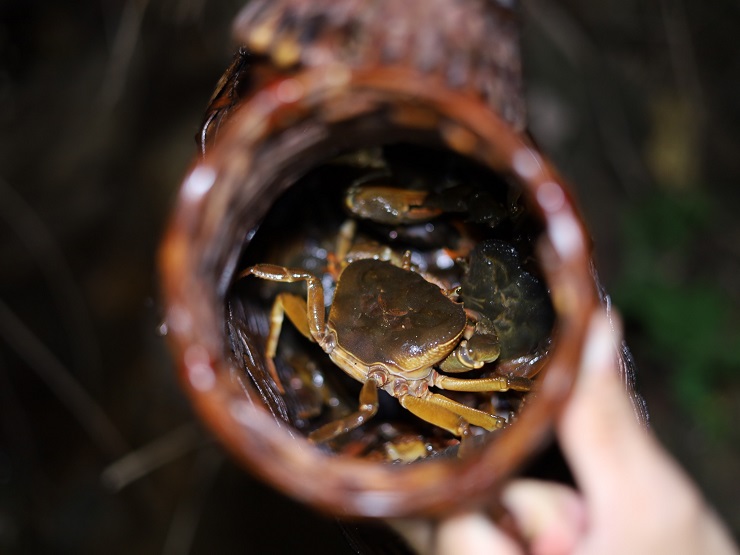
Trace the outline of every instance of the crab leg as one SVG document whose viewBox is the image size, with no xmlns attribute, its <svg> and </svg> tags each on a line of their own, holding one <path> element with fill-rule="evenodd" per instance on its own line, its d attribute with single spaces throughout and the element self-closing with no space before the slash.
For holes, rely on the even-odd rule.
<svg viewBox="0 0 740 555">
<path fill-rule="evenodd" d="M 365 423 L 377 413 L 378 409 L 378 384 L 375 380 L 371 378 L 364 383 L 359 396 L 359 410 L 345 417 L 329 423 L 310 433 L 308 439 L 315 443 L 320 443 L 325 442 L 347 433 Z"/>
<path fill-rule="evenodd" d="M 399 397 L 399 401 L 402 406 L 410 412 L 423 420 L 448 431 L 454 435 L 460 437 L 466 432 L 467 422 L 459 415 L 452 412 L 445 407 L 436 406 L 432 403 L 426 400 L 408 394 Z"/>
<path fill-rule="evenodd" d="M 504 419 L 467 406 L 441 395 L 432 394 L 423 398 L 405 395 L 398 398 L 402 406 L 423 420 L 442 428 L 459 437 L 466 435 L 467 425 L 472 424 L 490 431 L 503 427 Z"/>
<path fill-rule="evenodd" d="M 276 369 L 274 359 L 276 355 L 278 342 L 285 314 L 287 314 L 288 318 L 301 333 L 313 342 L 307 319 L 307 308 L 306 301 L 292 293 L 281 293 L 276 298 L 273 304 L 270 316 L 270 326 L 265 349 L 266 361 L 268 371 L 278 387 L 279 393 L 284 393 L 285 391 Z"/>
<path fill-rule="evenodd" d="M 277 346 L 285 314 L 294 325 L 303 335 L 320 343 L 325 335 L 324 321 L 323 288 L 318 278 L 304 271 L 267 264 L 259 264 L 246 269 L 239 275 L 240 279 L 249 275 L 273 281 L 290 282 L 305 280 L 307 284 L 307 302 L 292 293 L 281 293 L 276 297 L 271 311 L 269 332 L 265 352 L 267 369 L 281 393 L 285 392 L 274 362 L 277 350 Z"/>
<path fill-rule="evenodd" d="M 298 296 L 291 293 L 280 293 L 275 300 L 271 312 L 271 325 L 266 350 L 267 355 L 274 358 L 276 351 L 278 338 L 282 325 L 284 317 L 287 313 L 288 318 L 301 333 L 303 335 L 312 341 L 314 340 L 311 334 L 308 323 L 307 316 L 308 308 L 305 300 Z"/>
<path fill-rule="evenodd" d="M 514 391 L 531 391 L 533 382 L 529 378 L 499 376 L 495 377 L 474 379 L 462 379 L 435 373 L 433 379 L 433 385 L 443 389 L 454 391 L 479 392 L 516 390 Z"/>
<path fill-rule="evenodd" d="M 336 247 L 336 259 L 341 262 L 345 260 L 352 246 L 356 231 L 357 224 L 355 220 L 349 219 L 340 227 Z"/>
<path fill-rule="evenodd" d="M 287 311 L 289 319 L 305 320 L 306 325 L 296 324 L 300 331 L 307 329 L 314 340 L 320 344 L 325 336 L 325 313 L 323 288 L 319 279 L 304 270 L 284 267 L 270 264 L 258 264 L 245 270 L 239 275 L 239 279 L 252 275 L 259 278 L 272 281 L 291 283 L 299 281 L 306 281 L 307 287 L 307 297 L 305 318 L 300 318 L 295 310 Z"/>
<path fill-rule="evenodd" d="M 483 428 L 489 431 L 503 427 L 505 423 L 505 419 L 465 405 L 439 394 L 433 394 L 425 399 L 433 404 L 446 409 L 461 416 L 469 423 Z"/>
</svg>

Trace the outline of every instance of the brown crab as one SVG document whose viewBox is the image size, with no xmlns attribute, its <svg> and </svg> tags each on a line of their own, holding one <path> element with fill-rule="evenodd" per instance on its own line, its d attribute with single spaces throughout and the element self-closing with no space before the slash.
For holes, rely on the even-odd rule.
<svg viewBox="0 0 740 555">
<path fill-rule="evenodd" d="M 350 251 L 354 233 L 354 220 L 349 220 L 340 232 L 337 251 L 340 261 L 336 288 L 327 319 L 321 280 L 305 270 L 269 264 L 258 264 L 244 270 L 239 277 L 252 276 L 278 282 L 307 282 L 307 300 L 292 293 L 281 292 L 274 301 L 266 350 L 268 366 L 278 387 L 282 388 L 273 361 L 285 315 L 304 336 L 318 343 L 334 363 L 351 377 L 364 384 L 360 393 L 360 406 L 356 412 L 320 427 L 308 436 L 314 442 L 328 441 L 358 427 L 376 414 L 378 409 L 378 388 L 397 398 L 403 407 L 422 419 L 461 437 L 467 436 L 470 423 L 489 431 L 502 427 L 507 420 L 430 391 L 430 387 L 453 391 L 480 392 L 516 390 L 529 392 L 532 380 L 514 376 L 459 378 L 444 374 L 466 372 L 496 360 L 500 352 L 498 338 L 482 327 L 478 329 L 474 315 L 453 299 L 460 294 L 460 287 L 447 290 L 432 277 L 412 269 L 409 251 L 402 258 L 386 248 L 373 253 Z M 393 197 L 391 210 L 387 199 L 375 194 L 375 209 L 383 212 L 383 218 L 404 221 L 428 218 L 435 215 L 429 212 L 413 214 L 419 193 L 385 189 Z M 350 206 L 358 191 L 351 188 L 346 201 Z M 379 220 L 372 211 L 362 217 Z"/>
</svg>

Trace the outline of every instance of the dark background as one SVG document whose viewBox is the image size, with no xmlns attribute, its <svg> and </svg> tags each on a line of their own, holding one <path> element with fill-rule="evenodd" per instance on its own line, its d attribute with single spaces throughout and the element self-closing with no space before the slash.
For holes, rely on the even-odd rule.
<svg viewBox="0 0 740 555">
<path fill-rule="evenodd" d="M 76 2 L 3 0 L 0 8 L 0 553 L 244 553 L 347 552 L 333 524 L 272 493 L 238 469 L 198 425 L 179 389 L 160 335 L 154 252 L 179 182 L 195 152 L 194 136 L 212 89 L 231 57 L 230 22 L 242 3 L 234 0 L 83 0 Z M 640 368 L 639 383 L 651 411 L 653 430 L 695 479 L 731 527 L 740 536 L 739 488 L 740 354 L 740 187 L 740 52 L 735 38 L 740 6 L 735 0 L 716 0 L 710 8 L 698 0 L 633 1 L 528 0 L 523 3 L 524 56 L 532 133 L 575 188 L 595 238 L 598 267 L 621 312 Z"/>
</svg>

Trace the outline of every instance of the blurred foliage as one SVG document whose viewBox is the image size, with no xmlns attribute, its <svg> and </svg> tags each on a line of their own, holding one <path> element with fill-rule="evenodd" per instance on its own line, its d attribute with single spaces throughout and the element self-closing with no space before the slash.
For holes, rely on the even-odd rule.
<svg viewBox="0 0 740 555">
<path fill-rule="evenodd" d="M 623 229 L 623 260 L 612 293 L 624 316 L 640 329 L 640 351 L 648 365 L 668 364 L 671 369 L 669 384 L 676 401 L 690 413 L 691 418 L 718 439 L 726 435 L 731 425 L 721 399 L 722 388 L 734 375 L 740 364 L 740 325 L 726 291 L 712 278 L 710 267 L 695 267 L 693 254 L 704 247 L 717 209 L 714 201 L 701 191 L 684 191 L 656 190 L 650 197 L 630 207 L 624 214 Z"/>
</svg>

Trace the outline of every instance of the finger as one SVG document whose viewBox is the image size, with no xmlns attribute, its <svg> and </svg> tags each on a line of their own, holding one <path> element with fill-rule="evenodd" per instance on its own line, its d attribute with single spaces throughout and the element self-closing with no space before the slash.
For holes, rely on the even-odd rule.
<svg viewBox="0 0 740 555">
<path fill-rule="evenodd" d="M 517 543 L 495 526 L 489 518 L 479 513 L 469 513 L 450 518 L 440 523 L 437 533 L 436 550 L 435 555 L 490 555 L 494 553 L 498 555 L 524 555 Z"/>
<path fill-rule="evenodd" d="M 528 544 L 531 555 L 562 555 L 573 552 L 580 537 L 585 529 L 586 513 L 582 498 L 572 489 L 563 485 L 535 480 L 516 480 L 507 485 L 502 493 L 502 503 L 513 517 L 519 532 Z"/>
<path fill-rule="evenodd" d="M 583 492 L 587 497 L 601 491 L 608 485 L 618 488 L 624 486 L 611 480 L 605 480 L 604 476 L 619 476 L 624 474 L 626 460 L 639 460 L 647 446 L 647 436 L 636 420 L 625 391 L 618 376 L 617 353 L 616 346 L 620 340 L 619 336 L 612 332 L 610 322 L 601 310 L 592 317 L 586 341 L 578 380 L 571 398 L 558 423 L 558 435 L 565 455 Z"/>
<path fill-rule="evenodd" d="M 583 551 L 595 553 L 734 553 L 734 548 L 721 524 L 707 507 L 700 493 L 690 479 L 654 438 L 638 422 L 619 377 L 616 355 L 620 337 L 612 331 L 604 313 L 597 313 L 592 319 L 585 347 L 582 367 L 572 396 L 556 425 L 561 446 L 581 491 L 588 514 L 588 530 L 584 537 Z"/>
<path fill-rule="evenodd" d="M 621 340 L 620 332 L 614 332 L 606 315 L 599 310 L 592 318 L 578 381 L 572 396 L 558 423 L 558 434 L 565 456 L 588 503 L 601 514 L 612 512 L 614 499 L 625 499 L 631 496 L 633 501 L 639 504 L 643 491 L 651 491 L 661 484 L 689 482 L 683 473 L 652 436 L 638 422 L 618 373 L 617 348 Z"/>
</svg>

